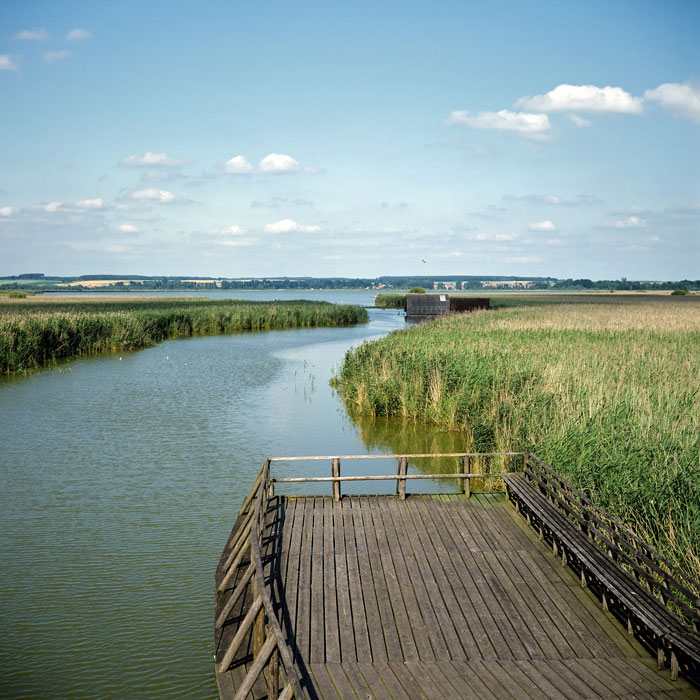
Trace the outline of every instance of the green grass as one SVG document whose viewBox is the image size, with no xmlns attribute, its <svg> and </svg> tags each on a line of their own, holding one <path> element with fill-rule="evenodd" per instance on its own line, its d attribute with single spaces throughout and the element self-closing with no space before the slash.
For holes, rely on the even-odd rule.
<svg viewBox="0 0 700 700">
<path fill-rule="evenodd" d="M 406 416 L 463 433 L 465 449 L 477 451 L 531 450 L 566 475 L 603 507 L 655 543 L 696 578 L 700 578 L 700 308 L 699 299 L 666 296 L 667 303 L 583 304 L 518 308 L 453 316 L 396 333 L 348 352 L 338 378 L 349 410 L 377 416 Z"/>
<path fill-rule="evenodd" d="M 358 306 L 344 306 L 323 302 L 299 301 L 255 302 L 233 300 L 211 300 L 170 298 L 127 300 L 102 299 L 98 301 L 89 298 L 76 301 L 55 297 L 39 300 L 0 300 L 0 373 L 6 374 L 32 370 L 58 360 L 103 352 L 144 348 L 170 338 L 196 335 L 319 326 L 343 326 L 368 321 L 366 310 Z"/>
</svg>

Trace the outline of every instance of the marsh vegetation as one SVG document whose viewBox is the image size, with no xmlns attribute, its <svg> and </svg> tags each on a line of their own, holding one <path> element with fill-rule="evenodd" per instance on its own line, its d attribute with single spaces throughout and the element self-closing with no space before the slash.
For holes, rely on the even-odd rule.
<svg viewBox="0 0 700 700">
<path fill-rule="evenodd" d="M 700 572 L 700 305 L 687 297 L 667 297 L 668 303 L 546 305 L 452 316 L 395 333 L 347 352 L 339 377 L 346 403 L 352 411 L 379 416 L 405 416 L 463 433 L 465 449 L 477 451 L 531 450 L 565 474 L 597 502 L 646 537 L 697 578 Z"/>
<path fill-rule="evenodd" d="M 367 321 L 367 311 L 361 307 L 352 305 L 337 305 L 327 302 L 297 301 L 256 302 L 236 300 L 214 300 L 171 298 L 144 298 L 123 300 L 114 298 L 67 300 L 64 296 L 42 299 L 0 300 L 0 372 L 5 374 L 35 369 L 53 361 L 108 351 L 133 350 L 151 346 L 168 338 L 237 332 L 320 326 L 343 326 Z"/>
</svg>

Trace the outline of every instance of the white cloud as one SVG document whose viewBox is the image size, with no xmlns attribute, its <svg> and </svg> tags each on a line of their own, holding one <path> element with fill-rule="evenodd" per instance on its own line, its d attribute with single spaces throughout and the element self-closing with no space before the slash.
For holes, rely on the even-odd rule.
<svg viewBox="0 0 700 700">
<path fill-rule="evenodd" d="M 49 51 L 44 54 L 44 60 L 48 63 L 53 63 L 57 61 L 65 58 L 70 55 L 70 52 L 65 50 L 59 50 L 57 51 Z"/>
<path fill-rule="evenodd" d="M 615 221 L 613 224 L 614 227 L 619 229 L 639 227 L 643 227 L 646 226 L 646 220 L 640 217 L 636 216 L 631 216 L 624 219 Z"/>
<path fill-rule="evenodd" d="M 2 206 L 4 207 L 0 207 L 0 216 L 7 217 L 11 216 L 14 212 L 14 208 L 11 206 Z"/>
<path fill-rule="evenodd" d="M 232 174 L 243 174 L 253 172 L 253 165 L 242 155 L 238 155 L 228 160 L 224 165 L 225 172 Z"/>
<path fill-rule="evenodd" d="M 573 124 L 580 128 L 591 126 L 592 122 L 589 120 L 581 117 L 575 114 L 568 115 L 568 117 Z"/>
<path fill-rule="evenodd" d="M 139 233 L 140 229 L 134 225 L 130 224 L 120 224 L 118 227 L 121 232 L 128 233 Z"/>
<path fill-rule="evenodd" d="M 680 117 L 688 119 L 700 124 L 700 83 L 693 83 L 687 81 L 683 83 L 671 83 L 663 84 L 652 90 L 645 91 L 644 95 L 645 99 L 659 102 L 663 108 Z"/>
<path fill-rule="evenodd" d="M 497 112 L 482 112 L 472 115 L 466 110 L 453 111 L 448 123 L 464 125 L 477 129 L 488 129 L 514 131 L 529 137 L 540 138 L 549 134 L 551 127 L 548 116 L 544 114 L 536 114 L 524 112 L 513 112 L 505 109 Z"/>
<path fill-rule="evenodd" d="M 234 236 L 243 235 L 246 231 L 241 227 L 236 225 L 232 225 L 227 227 L 216 228 L 212 230 L 212 233 L 219 236 Z"/>
<path fill-rule="evenodd" d="M 51 212 L 51 213 L 55 212 L 62 206 L 62 202 L 52 202 L 46 205 L 42 205 L 40 208 L 47 212 Z"/>
<path fill-rule="evenodd" d="M 295 159 L 288 155 L 283 154 L 271 153 L 262 159 L 258 167 L 261 172 L 268 173 L 283 173 L 296 172 L 300 170 L 300 165 Z"/>
<path fill-rule="evenodd" d="M 12 38 L 16 40 L 30 40 L 45 41 L 48 37 L 48 32 L 44 29 L 38 29 L 34 30 L 23 30 L 16 34 Z"/>
<path fill-rule="evenodd" d="M 561 84 L 546 94 L 524 97 L 516 101 L 515 106 L 522 109 L 528 109 L 545 112 L 574 111 L 637 114 L 642 113 L 642 99 L 632 96 L 620 87 L 605 87 L 601 88 L 593 85 L 584 85 L 580 86 Z"/>
<path fill-rule="evenodd" d="M 531 255 L 532 256 L 510 257 L 505 258 L 506 263 L 516 263 L 520 264 L 537 263 L 541 261 L 541 258 L 537 256 Z"/>
<path fill-rule="evenodd" d="M 175 195 L 171 192 L 154 188 L 144 188 L 146 189 L 137 190 L 131 193 L 131 199 L 151 201 L 162 203 L 171 203 L 175 201 Z"/>
<path fill-rule="evenodd" d="M 229 247 L 242 247 L 254 245 L 259 241 L 255 238 L 235 238 L 233 239 L 225 239 L 213 241 L 218 245 Z"/>
<path fill-rule="evenodd" d="M 484 233 L 480 233 L 475 236 L 476 241 L 477 240 L 487 240 L 489 239 L 489 235 Z"/>
<path fill-rule="evenodd" d="M 78 28 L 75 28 L 67 33 L 66 38 L 68 40 L 81 40 L 90 38 L 93 35 L 90 31 Z"/>
<path fill-rule="evenodd" d="M 517 233 L 511 233 L 509 234 L 496 234 L 494 237 L 495 240 L 505 241 L 509 241 L 517 239 L 519 237 Z"/>
<path fill-rule="evenodd" d="M 128 250 L 125 246 L 119 245 L 110 245 L 105 248 L 105 252 L 113 254 L 119 254 L 124 253 Z"/>
<path fill-rule="evenodd" d="M 0 70 L 18 70 L 18 66 L 10 54 L 0 54 Z"/>
<path fill-rule="evenodd" d="M 143 156 L 136 155 L 132 155 L 122 160 L 120 165 L 127 167 L 176 167 L 193 162 L 188 159 L 177 159 L 170 157 L 163 153 L 146 152 Z"/>
<path fill-rule="evenodd" d="M 75 206 L 80 209 L 99 209 L 103 208 L 104 204 L 104 200 L 101 198 L 91 199 L 81 200 L 76 202 Z"/>
<path fill-rule="evenodd" d="M 553 231 L 558 230 L 556 226 L 553 222 L 549 220 L 538 222 L 534 222 L 528 225 L 528 229 L 532 231 Z"/>
<path fill-rule="evenodd" d="M 278 233 L 299 232 L 310 233 L 317 232 L 321 230 L 320 226 L 310 225 L 301 225 L 291 219 L 285 219 L 265 226 L 265 231 L 269 233 Z"/>
</svg>

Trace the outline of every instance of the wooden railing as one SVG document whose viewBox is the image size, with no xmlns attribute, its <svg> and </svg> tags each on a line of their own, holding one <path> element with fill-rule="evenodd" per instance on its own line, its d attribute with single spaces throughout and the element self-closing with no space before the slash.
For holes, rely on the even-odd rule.
<svg viewBox="0 0 700 700">
<path fill-rule="evenodd" d="M 535 455 L 530 454 L 525 461 L 525 474 L 551 503 L 556 506 L 605 553 L 655 596 L 696 633 L 700 624 L 700 584 L 689 577 L 654 548 L 615 518 L 594 504 L 586 494 L 579 490 Z"/>
<path fill-rule="evenodd" d="M 250 558 L 250 563 L 227 602 L 219 614 L 215 623 L 217 629 L 221 628 L 237 602 L 246 592 L 252 579 L 253 585 L 252 603 L 220 661 L 216 658 L 218 674 L 226 672 L 252 629 L 253 645 L 253 659 L 244 678 L 236 690 L 234 700 L 244 700 L 260 677 L 264 673 L 267 686 L 267 697 L 271 700 L 288 700 L 292 698 L 304 698 L 292 652 L 285 639 L 273 606 L 264 573 L 261 548 L 267 510 L 272 490 L 270 480 L 270 460 L 266 459 L 240 511 L 241 524 L 224 567 L 225 573 L 217 588 L 217 594 L 222 594 L 236 574 L 247 553 Z M 282 678 L 282 689 L 280 692 L 280 671 Z"/>
<path fill-rule="evenodd" d="M 335 501 L 341 499 L 341 482 L 396 480 L 396 492 L 400 498 L 406 499 L 406 480 L 443 479 L 451 479 L 462 481 L 461 492 L 469 496 L 471 492 L 471 479 L 503 478 L 508 472 L 472 472 L 474 460 L 491 457 L 521 457 L 523 461 L 519 470 L 523 469 L 528 452 L 490 452 L 484 453 L 413 454 L 391 455 L 356 455 L 334 456 L 283 457 L 271 458 L 269 462 L 284 462 L 325 460 L 331 462 L 331 477 L 306 477 L 272 478 L 269 483 L 297 483 L 332 482 Z M 341 476 L 341 460 L 358 460 L 375 459 L 373 460 L 390 459 L 397 460 L 398 468 L 396 474 L 348 476 Z M 449 473 L 430 473 L 408 474 L 408 463 L 410 458 L 457 458 L 461 460 L 462 471 Z"/>
</svg>

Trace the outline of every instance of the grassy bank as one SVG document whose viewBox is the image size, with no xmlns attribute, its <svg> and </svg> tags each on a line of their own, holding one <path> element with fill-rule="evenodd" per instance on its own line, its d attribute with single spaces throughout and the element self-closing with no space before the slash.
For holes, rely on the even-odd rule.
<svg viewBox="0 0 700 700">
<path fill-rule="evenodd" d="M 347 353 L 340 375 L 344 397 L 350 408 L 367 414 L 409 416 L 463 432 L 466 449 L 477 451 L 532 450 L 590 494 L 596 502 L 651 539 L 695 577 L 700 579 L 700 303 L 582 304 L 510 309 L 451 317 L 396 333 Z"/>
<path fill-rule="evenodd" d="M 35 369 L 56 360 L 108 351 L 133 350 L 150 346 L 169 338 L 206 334 L 319 326 L 342 326 L 367 321 L 367 312 L 359 306 L 342 306 L 324 302 L 296 301 L 260 302 L 171 298 L 119 300 L 113 298 L 69 300 L 56 297 L 47 299 L 0 300 L 0 372 L 6 374 Z"/>
</svg>

